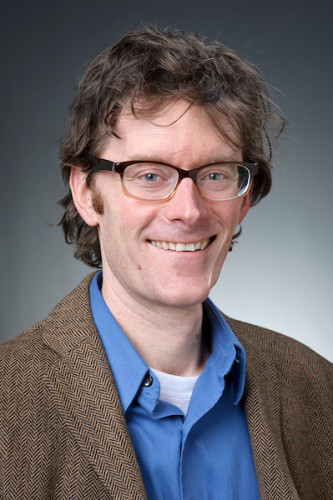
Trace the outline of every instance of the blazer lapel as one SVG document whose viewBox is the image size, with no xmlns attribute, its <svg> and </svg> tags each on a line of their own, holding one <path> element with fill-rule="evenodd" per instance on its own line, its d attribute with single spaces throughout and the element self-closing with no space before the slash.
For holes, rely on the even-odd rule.
<svg viewBox="0 0 333 500">
<path fill-rule="evenodd" d="M 92 319 L 89 303 L 88 288 L 90 281 L 89 276 L 66 298 L 53 310 L 47 321 L 47 330 L 44 338 L 45 344 L 55 352 L 54 361 L 49 368 L 47 382 L 54 401 L 62 418 L 75 438 L 82 452 L 104 485 L 113 497 L 120 498 L 146 499 L 139 468 L 131 442 L 116 389 L 104 352 L 102 345 Z"/>
<path fill-rule="evenodd" d="M 252 342 L 252 335 L 244 330 L 244 324 L 226 317 L 228 322 L 245 349 L 246 353 L 246 381 L 243 402 L 248 426 L 260 495 L 261 500 L 274 500 L 280 498 L 291 500 L 299 500 L 299 496 L 290 472 L 283 447 L 281 432 L 282 427 L 280 419 L 279 386 L 274 367 L 267 355 L 260 347 L 260 338 Z"/>
</svg>

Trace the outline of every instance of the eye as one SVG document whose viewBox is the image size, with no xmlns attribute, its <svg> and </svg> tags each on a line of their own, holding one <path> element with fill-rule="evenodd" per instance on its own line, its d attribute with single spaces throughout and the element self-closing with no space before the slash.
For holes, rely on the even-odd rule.
<svg viewBox="0 0 333 500">
<path fill-rule="evenodd" d="M 133 190 L 145 190 L 146 194 L 148 191 L 155 192 L 168 189 L 174 184 L 177 179 L 177 172 L 172 168 L 167 165 L 151 162 L 139 162 L 128 166 L 125 170 L 123 179 L 126 189 L 133 194 Z"/>
<path fill-rule="evenodd" d="M 157 168 L 141 168 L 141 169 L 137 171 L 134 177 L 133 176 L 133 181 L 141 184 L 142 185 L 160 185 L 168 182 L 168 177 L 165 172 L 161 169 Z"/>
<path fill-rule="evenodd" d="M 224 183 L 233 182 L 237 179 L 238 176 L 237 167 L 233 165 L 217 164 L 215 165 L 211 165 L 201 170 L 200 175 L 199 173 L 198 180 L 201 182 L 219 182 L 220 184 Z"/>
<path fill-rule="evenodd" d="M 215 169 L 211 169 L 201 172 L 201 174 L 199 177 L 199 181 L 202 182 L 223 182 L 230 178 L 230 175 L 228 171 L 225 171 L 221 169 L 217 169 L 213 168 Z"/>
<path fill-rule="evenodd" d="M 222 173 L 218 172 L 212 172 L 208 174 L 207 177 L 208 180 L 217 181 L 221 180 L 223 177 Z"/>
<path fill-rule="evenodd" d="M 143 184 L 153 184 L 168 183 L 172 177 L 173 178 L 175 174 L 172 168 L 171 168 L 166 165 L 150 162 L 142 162 L 133 164 L 126 168 L 124 176 L 127 181 Z"/>
<path fill-rule="evenodd" d="M 156 173 L 150 172 L 143 175 L 142 176 L 144 181 L 148 182 L 150 183 L 155 182 L 161 179 L 160 175 L 159 175 Z"/>
</svg>

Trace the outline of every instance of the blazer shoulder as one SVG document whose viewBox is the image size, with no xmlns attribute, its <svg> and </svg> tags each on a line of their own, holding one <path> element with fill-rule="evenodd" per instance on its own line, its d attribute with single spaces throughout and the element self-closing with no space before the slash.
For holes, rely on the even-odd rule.
<svg viewBox="0 0 333 500">
<path fill-rule="evenodd" d="M 29 362 L 31 355 L 35 358 L 37 357 L 42 347 L 42 336 L 44 320 L 43 321 L 34 325 L 28 329 L 0 344 L 0 366 L 4 368 L 6 373 L 8 373 L 9 364 L 16 363 L 21 366 L 25 363 Z"/>
<path fill-rule="evenodd" d="M 28 387 L 29 381 L 40 379 L 50 365 L 61 353 L 61 349 L 68 349 L 79 341 L 85 326 L 92 332 L 93 326 L 89 302 L 89 283 L 94 275 L 90 274 L 72 291 L 67 295 L 55 306 L 47 317 L 43 320 L 17 335 L 7 340 L 0 345 L 0 392 L 5 391 L 10 386 L 12 391 L 8 396 L 13 398 L 15 393 L 22 391 L 21 380 L 24 386 Z"/>
<path fill-rule="evenodd" d="M 7 413 L 15 407 L 19 409 L 21 401 L 25 407 L 29 401 L 38 400 L 44 386 L 43 377 L 51 361 L 50 354 L 54 360 L 54 354 L 44 345 L 43 338 L 43 321 L 14 337 L 6 341 L 0 345 L 0 413 Z"/>
<path fill-rule="evenodd" d="M 67 331 L 68 322 L 71 324 L 71 330 L 74 330 L 76 318 L 82 319 L 82 315 L 90 317 L 89 292 L 89 285 L 91 280 L 95 273 L 91 273 L 82 280 L 73 290 L 60 300 L 58 304 L 52 309 L 47 317 L 24 331 L 9 339 L 0 344 L 0 359 L 1 363 L 5 363 L 6 359 L 13 358 L 20 362 L 24 362 L 30 354 L 38 355 L 43 347 L 44 336 Z"/>
<path fill-rule="evenodd" d="M 331 367 L 333 366 L 329 361 L 301 342 L 286 335 L 260 326 L 237 320 L 225 316 L 226 320 L 241 342 L 253 349 L 261 350 L 270 354 L 275 358 L 281 356 L 284 358 L 290 356 L 297 358 L 304 361 L 316 362 L 325 364 Z"/>
<path fill-rule="evenodd" d="M 264 366 L 269 366 L 283 378 L 298 381 L 303 385 L 309 384 L 314 387 L 317 384 L 322 387 L 326 387 L 327 393 L 333 398 L 333 364 L 304 344 L 283 334 L 259 326 L 229 318 L 226 318 L 230 326 L 245 349 L 247 356 L 247 363 L 258 372 Z"/>
<path fill-rule="evenodd" d="M 258 469 L 262 470 L 258 477 L 262 488 L 266 490 L 267 498 L 272 496 L 272 478 L 276 472 L 275 467 L 282 471 L 286 471 L 286 478 L 292 479 L 292 488 L 297 487 L 297 498 L 331 498 L 332 487 L 333 407 L 333 364 L 303 344 L 289 337 L 262 327 L 227 318 L 227 321 L 246 351 L 246 378 L 243 402 L 247 418 L 254 456 Z M 274 456 L 272 473 L 268 473 L 267 465 Z M 289 498 L 291 493 L 281 494 L 285 498 Z M 280 498 L 276 489 L 274 494 Z"/>
</svg>

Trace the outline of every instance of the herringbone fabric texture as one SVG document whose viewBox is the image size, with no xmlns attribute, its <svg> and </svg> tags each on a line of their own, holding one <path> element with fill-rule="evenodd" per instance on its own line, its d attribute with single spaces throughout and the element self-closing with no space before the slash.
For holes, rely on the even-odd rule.
<svg viewBox="0 0 333 500">
<path fill-rule="evenodd" d="M 226 318 L 231 327 L 243 345 L 247 354 L 246 385 L 244 403 L 261 497 L 268 500 L 286 499 L 323 500 L 333 500 L 333 375 L 332 364 L 298 342 L 274 332 Z"/>
<path fill-rule="evenodd" d="M 2 345 L 0 351 L 0 497 L 5 500 L 84 499 L 146 499 L 139 469 L 131 443 L 115 386 L 91 315 L 88 291 L 90 275 L 75 290 L 59 303 L 46 320 Z M 310 350 L 293 340 L 272 332 L 226 318 L 247 351 L 246 387 L 244 401 L 261 498 L 267 500 L 333 500 L 333 471 L 332 448 L 333 422 L 332 365 Z"/>
</svg>

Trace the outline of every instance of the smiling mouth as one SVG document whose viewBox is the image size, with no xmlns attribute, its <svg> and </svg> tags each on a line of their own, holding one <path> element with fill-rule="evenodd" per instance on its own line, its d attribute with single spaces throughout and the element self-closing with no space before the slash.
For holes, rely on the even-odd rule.
<svg viewBox="0 0 333 500">
<path fill-rule="evenodd" d="M 217 236 L 214 236 L 207 239 L 192 243 L 179 243 L 162 241 L 150 240 L 146 240 L 152 245 L 164 250 L 169 250 L 179 252 L 195 252 L 201 250 L 203 250 L 209 246 L 215 238 Z"/>
</svg>

